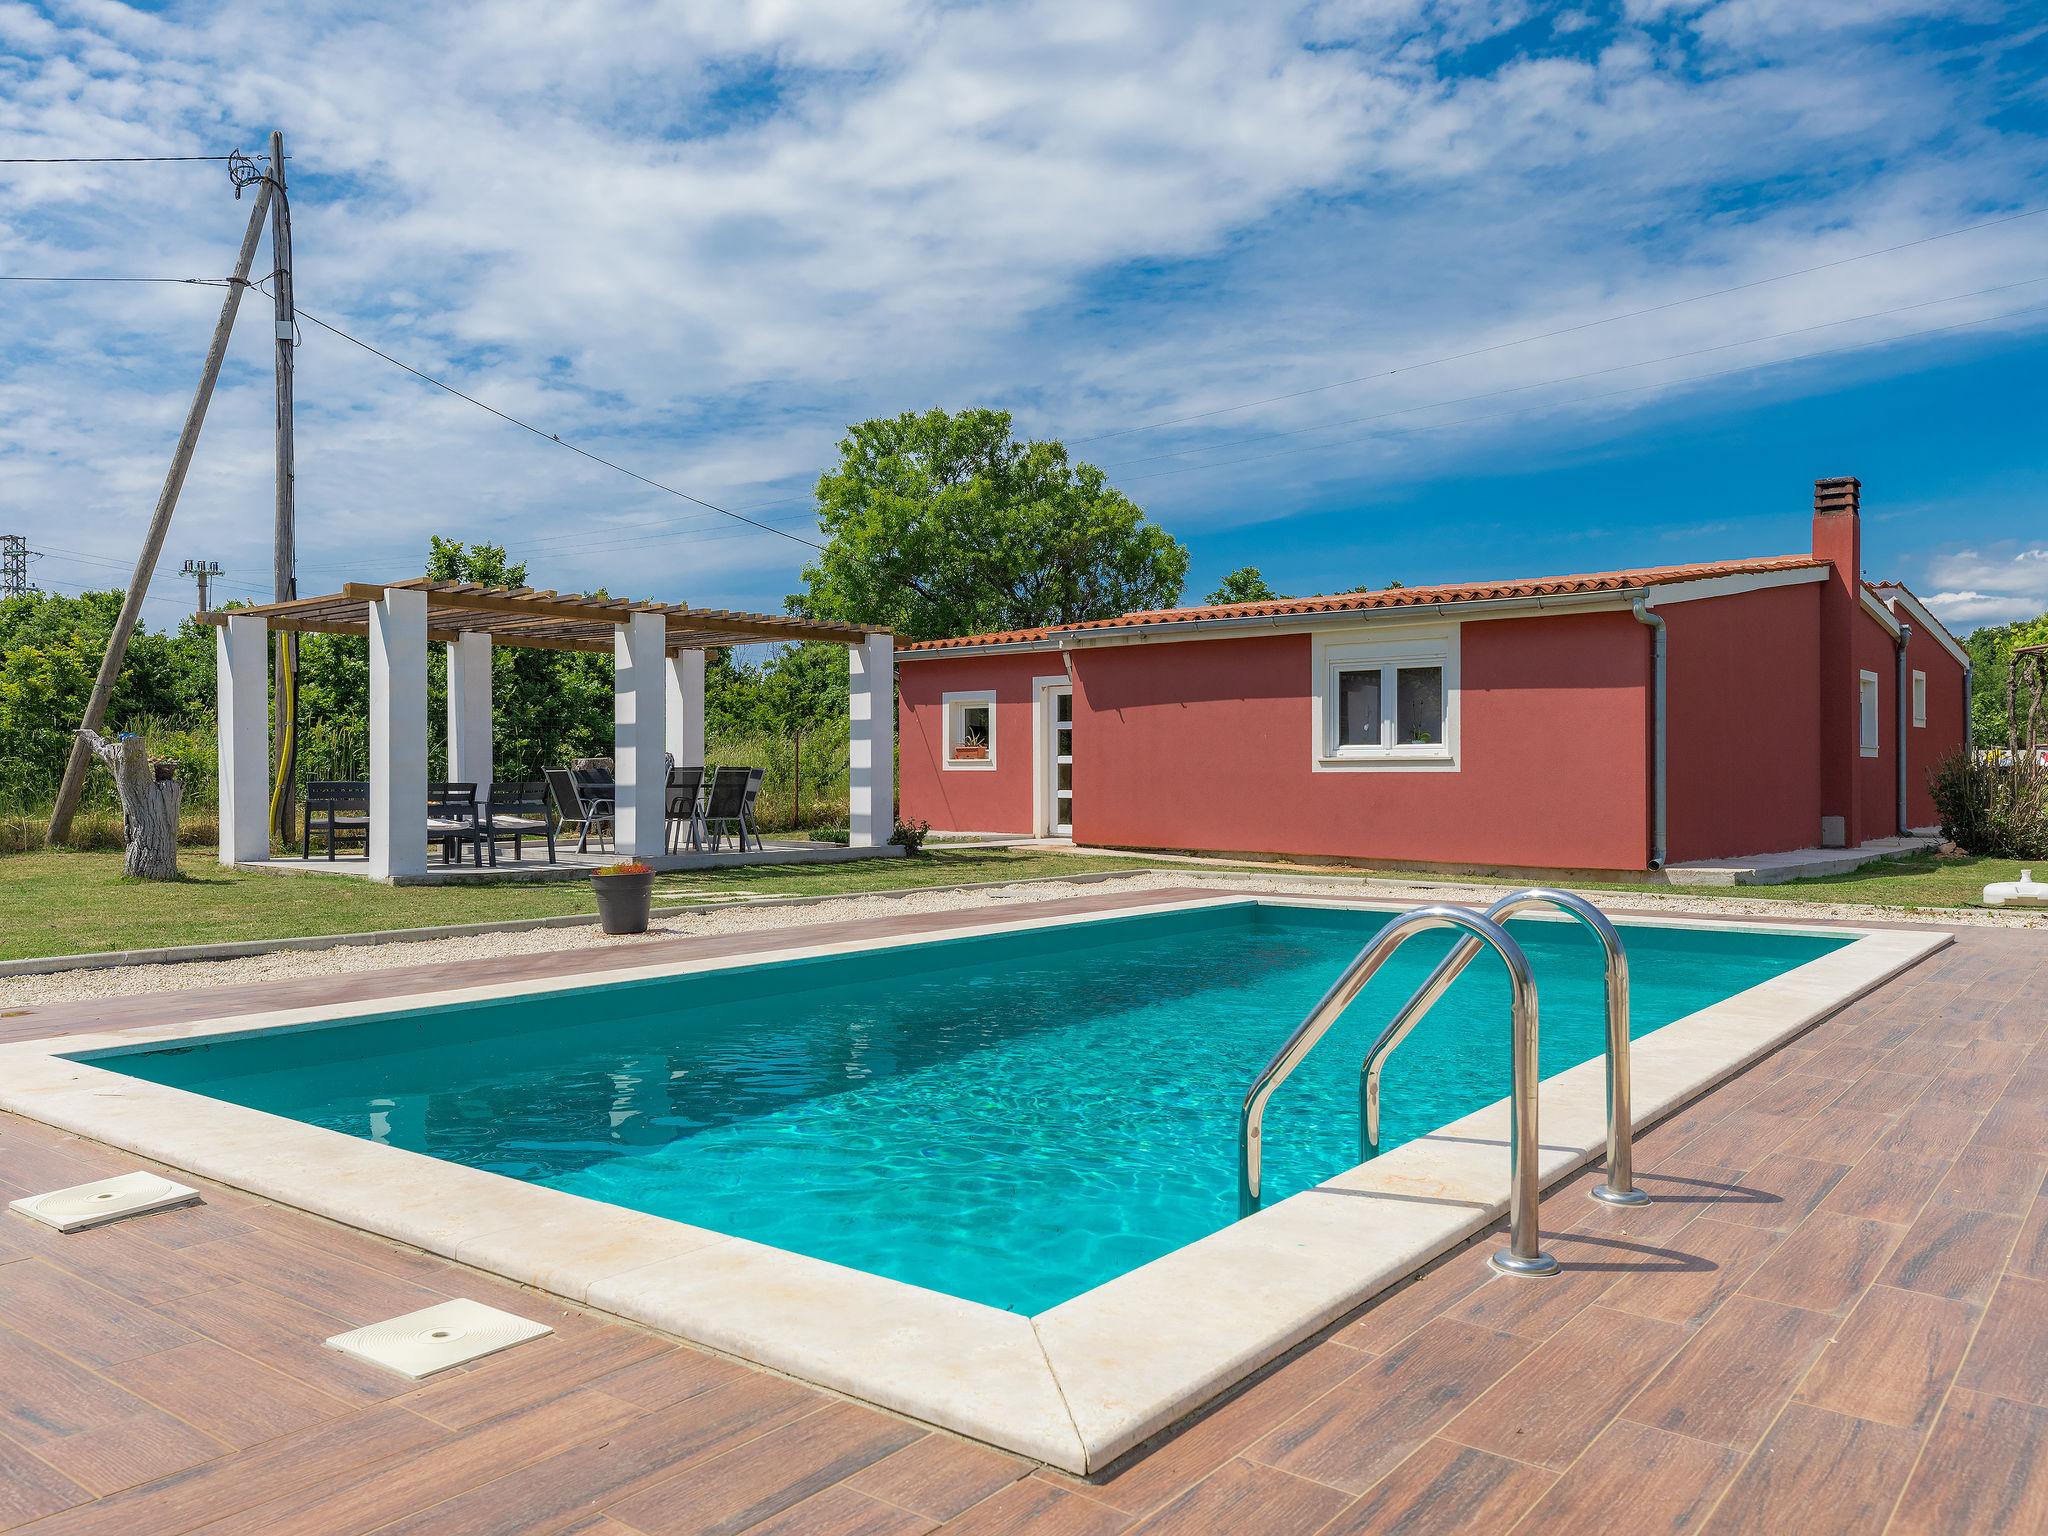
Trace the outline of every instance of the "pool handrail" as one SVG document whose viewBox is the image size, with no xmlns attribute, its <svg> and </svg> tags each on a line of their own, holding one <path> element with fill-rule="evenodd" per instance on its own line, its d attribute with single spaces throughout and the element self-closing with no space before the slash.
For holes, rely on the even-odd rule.
<svg viewBox="0 0 2048 1536">
<path fill-rule="evenodd" d="M 1419 933 L 1447 927 L 1464 930 L 1470 943 L 1492 947 L 1507 968 L 1511 983 L 1510 1238 L 1508 1248 L 1491 1256 L 1493 1267 L 1507 1274 L 1544 1275 L 1557 1272 L 1558 1262 L 1540 1249 L 1537 1222 L 1540 1191 L 1538 1153 L 1538 994 L 1526 955 L 1500 925 L 1479 913 L 1447 903 L 1415 907 L 1394 917 L 1369 940 L 1258 1075 L 1245 1097 L 1240 1114 L 1239 1159 L 1240 1218 L 1258 1211 L 1262 1195 L 1262 1136 L 1264 1112 L 1272 1095 L 1400 946 Z"/>
<path fill-rule="evenodd" d="M 1503 926 L 1513 915 L 1539 908 L 1556 908 L 1586 926 L 1601 943 L 1605 956 L 1607 1154 L 1608 1178 L 1591 1192 L 1593 1197 L 1609 1204 L 1632 1206 L 1648 1203 L 1649 1195 L 1633 1187 L 1630 1043 L 1630 978 L 1625 947 L 1615 926 L 1593 903 L 1573 893 L 1533 886 L 1510 893 L 1487 908 L 1486 917 Z M 1386 1059 L 1471 962 L 1482 948 L 1478 939 L 1463 938 L 1411 996 L 1368 1051 L 1361 1067 L 1360 1092 L 1361 1159 L 1377 1157 L 1380 1147 L 1380 1082 Z"/>
</svg>

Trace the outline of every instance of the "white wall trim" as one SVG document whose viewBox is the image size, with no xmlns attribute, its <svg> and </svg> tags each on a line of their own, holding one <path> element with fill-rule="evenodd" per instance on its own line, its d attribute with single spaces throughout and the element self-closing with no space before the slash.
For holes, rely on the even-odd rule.
<svg viewBox="0 0 2048 1536">
<path fill-rule="evenodd" d="M 1400 627 L 1379 624 L 1342 631 L 1319 631 L 1312 642 L 1309 711 L 1311 770 L 1318 773 L 1458 773 L 1461 749 L 1461 625 L 1413 624 Z M 1329 738 L 1330 683 L 1337 670 L 1351 664 L 1373 665 L 1378 660 L 1391 667 L 1405 661 L 1442 667 L 1445 698 L 1445 742 L 1422 747 L 1399 745 L 1372 751 L 1333 752 Z M 1384 707 L 1394 708 L 1393 700 L 1384 700 Z"/>
<path fill-rule="evenodd" d="M 1047 690 L 1054 688 L 1072 688 L 1072 679 L 1064 673 L 1032 678 L 1032 836 L 1049 836 L 1051 807 L 1047 768 L 1050 761 L 1047 712 L 1048 705 Z"/>
<path fill-rule="evenodd" d="M 998 710 L 995 689 L 975 689 L 944 692 L 942 696 L 942 718 L 941 763 L 942 771 L 992 772 L 996 770 L 999 746 Z M 953 755 L 953 718 L 956 707 L 986 706 L 988 713 L 988 757 L 984 760 L 956 760 Z"/>
<path fill-rule="evenodd" d="M 1790 586 L 1820 583 L 1828 577 L 1829 567 L 1822 566 L 1758 573 L 1749 573 L 1660 584 L 1649 587 L 1657 607 L 1664 607 L 1673 604 L 1735 595 Z"/>
<path fill-rule="evenodd" d="M 1947 632 L 1938 619 L 1908 590 L 1898 587 L 1886 589 L 1886 601 L 1896 608 L 1902 605 L 1915 624 L 1916 635 L 1923 634 L 1937 643 L 1960 668 L 1970 668 L 1973 664 L 1968 654 Z"/>
<path fill-rule="evenodd" d="M 1899 622 L 1885 604 L 1859 583 L 1858 588 L 1859 598 L 1864 611 L 1877 621 L 1895 641 L 1900 633 Z"/>
</svg>

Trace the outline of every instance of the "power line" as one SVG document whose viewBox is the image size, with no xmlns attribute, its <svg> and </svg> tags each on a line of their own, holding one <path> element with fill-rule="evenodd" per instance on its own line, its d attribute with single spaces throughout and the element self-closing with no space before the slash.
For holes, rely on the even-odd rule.
<svg viewBox="0 0 2048 1536">
<path fill-rule="evenodd" d="M 1068 440 L 1071 445 L 1079 445 L 1214 417 L 1457 361 L 1575 333 L 1839 267 L 1996 226 L 2048 214 L 2048 204 L 1858 254 L 1738 284 L 1462 352 L 1262 398 Z"/>
<path fill-rule="evenodd" d="M 302 308 L 295 310 L 298 316 L 417 378 L 475 406 L 504 421 L 600 465 L 646 485 L 778 537 L 821 551 L 825 545 L 751 518 L 641 474 L 486 403 L 352 335 Z"/>
<path fill-rule="evenodd" d="M 91 163 L 150 163 L 223 161 L 229 159 L 229 155 L 215 154 L 211 155 L 147 155 L 111 156 L 0 157 L 0 164 L 68 164 Z"/>
<path fill-rule="evenodd" d="M 85 275 L 30 275 L 0 274 L 0 281 L 32 283 L 128 283 L 227 286 L 227 280 L 210 278 L 111 275 L 107 276 Z"/>
</svg>

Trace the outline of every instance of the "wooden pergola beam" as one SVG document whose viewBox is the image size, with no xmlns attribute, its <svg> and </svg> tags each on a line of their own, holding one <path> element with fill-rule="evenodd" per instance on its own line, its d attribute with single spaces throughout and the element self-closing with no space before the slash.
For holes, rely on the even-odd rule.
<svg viewBox="0 0 2048 1536">
<path fill-rule="evenodd" d="M 337 593 L 305 597 L 202 616 L 208 623 L 223 623 L 228 612 L 263 618 L 275 628 L 300 633 L 366 634 L 369 627 L 361 606 L 379 602 L 392 590 L 414 590 L 425 594 L 433 640 L 445 642 L 465 633 L 483 633 L 508 646 L 583 652 L 612 651 L 618 628 L 635 614 L 662 614 L 666 628 L 665 650 L 715 649 L 750 643 L 819 641 L 851 647 L 862 644 L 869 632 L 859 626 L 830 621 L 705 609 L 526 588 L 507 588 L 414 578 L 394 583 L 349 582 Z"/>
</svg>

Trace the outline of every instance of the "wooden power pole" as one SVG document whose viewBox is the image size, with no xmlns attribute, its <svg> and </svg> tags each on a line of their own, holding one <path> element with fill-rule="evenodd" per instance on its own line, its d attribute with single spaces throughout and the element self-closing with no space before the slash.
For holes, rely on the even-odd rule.
<svg viewBox="0 0 2048 1536">
<path fill-rule="evenodd" d="M 281 131 L 272 131 L 269 143 L 269 186 L 275 190 L 271 208 L 274 281 L 276 430 L 273 561 L 274 598 L 280 602 L 295 597 L 295 488 L 293 372 L 296 324 L 293 293 L 291 226 Z M 276 726 L 272 822 L 275 835 L 289 842 L 292 831 L 296 745 L 298 635 L 280 630 L 276 645 Z"/>
<path fill-rule="evenodd" d="M 119 615 L 99 668 L 79 732 L 73 743 L 47 831 L 48 842 L 61 844 L 67 837 L 93 751 L 87 736 L 99 731 L 163 545 L 175 507 L 185 481 L 226 350 L 271 197 L 268 181 L 260 184 L 202 370 Z"/>
</svg>

